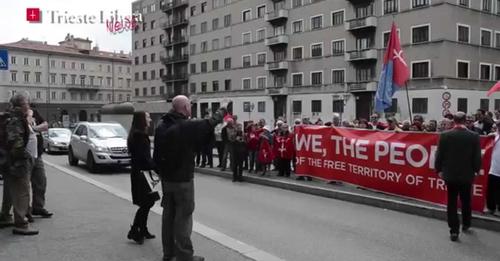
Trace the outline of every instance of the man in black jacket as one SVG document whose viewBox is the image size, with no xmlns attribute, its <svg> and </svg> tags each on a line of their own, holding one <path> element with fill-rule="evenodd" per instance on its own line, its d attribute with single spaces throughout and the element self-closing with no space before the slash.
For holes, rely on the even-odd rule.
<svg viewBox="0 0 500 261">
<path fill-rule="evenodd" d="M 186 96 L 178 95 L 172 101 L 173 109 L 162 118 L 162 123 L 157 127 L 154 140 L 155 144 L 153 157 L 161 176 L 163 192 L 162 207 L 164 208 L 162 218 L 162 240 L 164 256 L 163 261 L 175 260 L 180 261 L 203 261 L 204 257 L 193 256 L 193 246 L 190 238 L 192 231 L 192 214 L 194 210 L 194 185 L 193 181 L 194 169 L 194 158 L 195 150 L 210 141 L 216 125 L 222 122 L 228 102 L 223 102 L 220 108 L 210 119 L 196 120 L 187 120 L 191 115 L 191 103 Z"/>
<path fill-rule="evenodd" d="M 465 125 L 466 119 L 466 114 L 462 112 L 457 112 L 454 116 L 455 127 L 451 130 L 445 132 L 440 135 L 439 143 L 436 155 L 435 168 L 439 175 L 446 182 L 448 193 L 448 200 L 447 207 L 448 223 L 450 230 L 450 238 L 453 242 L 458 240 L 459 230 L 460 226 L 457 213 L 457 201 L 459 194 L 462 205 L 462 231 L 467 232 L 471 225 L 471 196 L 472 184 L 475 176 L 479 173 L 481 166 L 481 151 L 479 135 L 467 129 Z"/>
</svg>

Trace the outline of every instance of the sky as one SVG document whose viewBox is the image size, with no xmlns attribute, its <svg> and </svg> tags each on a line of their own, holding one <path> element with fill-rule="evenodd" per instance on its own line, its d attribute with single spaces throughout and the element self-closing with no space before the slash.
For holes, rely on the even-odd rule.
<svg viewBox="0 0 500 261">
<path fill-rule="evenodd" d="M 23 38 L 27 38 L 31 40 L 45 41 L 49 44 L 57 44 L 64 39 L 68 33 L 72 34 L 76 37 L 84 38 L 88 38 L 93 41 L 92 46 L 98 46 L 100 50 L 113 52 L 122 50 L 126 53 L 131 52 L 131 35 L 130 31 L 114 34 L 108 32 L 105 21 L 117 10 L 119 16 L 131 16 L 131 6 L 132 0 L 40 0 L 0 0 L 0 28 L 2 28 L 0 35 L 0 43 L 7 43 L 19 41 Z M 64 19 L 72 15 L 82 17 L 96 16 L 94 24 L 90 24 L 87 19 L 87 24 L 65 24 Z M 31 23 L 26 20 L 27 8 L 39 8 L 42 15 L 42 23 Z M 61 23 L 58 23 L 57 15 L 62 15 Z M 102 11 L 104 24 L 100 23 Z M 54 23 L 52 23 L 52 13 L 54 13 Z"/>
</svg>

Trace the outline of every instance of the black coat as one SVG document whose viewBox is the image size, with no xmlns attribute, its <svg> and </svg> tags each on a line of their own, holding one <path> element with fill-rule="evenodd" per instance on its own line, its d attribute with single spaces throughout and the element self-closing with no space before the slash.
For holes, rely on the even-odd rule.
<svg viewBox="0 0 500 261">
<path fill-rule="evenodd" d="M 141 206 L 142 205 L 150 203 L 147 196 L 151 190 L 146 178 L 144 177 L 143 172 L 149 175 L 148 171 L 156 169 L 153 161 L 151 155 L 150 139 L 146 133 L 137 131 L 133 131 L 128 141 L 128 149 L 131 156 L 131 184 L 133 204 Z"/>
<path fill-rule="evenodd" d="M 481 164 L 481 155 L 480 138 L 478 134 L 466 129 L 455 129 L 445 132 L 440 135 L 438 148 L 436 153 L 435 168 L 437 172 L 443 172 L 443 178 L 446 182 L 463 184 L 466 183 L 472 183 L 476 173 L 480 172 Z"/>
<path fill-rule="evenodd" d="M 189 182 L 193 179 L 194 169 L 194 160 L 195 152 L 200 149 L 205 143 L 209 142 L 214 131 L 214 127 L 222 121 L 225 110 L 218 110 L 210 119 L 196 120 L 188 120 L 185 116 L 173 111 L 168 113 L 162 117 L 162 121 L 155 131 L 154 161 L 159 170 L 162 180 L 168 182 Z"/>
</svg>

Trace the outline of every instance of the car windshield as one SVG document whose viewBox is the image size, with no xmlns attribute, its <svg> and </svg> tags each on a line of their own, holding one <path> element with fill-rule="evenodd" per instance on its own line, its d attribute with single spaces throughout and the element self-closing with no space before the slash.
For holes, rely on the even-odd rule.
<svg viewBox="0 0 500 261">
<path fill-rule="evenodd" d="M 59 129 L 55 130 L 53 129 L 49 129 L 49 137 L 54 138 L 60 137 L 61 138 L 67 137 L 71 136 L 71 131 L 67 129 Z"/>
<path fill-rule="evenodd" d="M 93 138 L 105 139 L 108 138 L 125 138 L 127 137 L 127 133 L 125 129 L 120 125 L 96 125 L 91 127 L 90 132 L 90 137 Z"/>
</svg>

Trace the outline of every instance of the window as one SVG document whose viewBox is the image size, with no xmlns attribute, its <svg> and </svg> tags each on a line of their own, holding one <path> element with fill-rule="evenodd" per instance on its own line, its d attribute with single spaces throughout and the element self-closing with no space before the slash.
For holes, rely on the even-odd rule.
<svg viewBox="0 0 500 261">
<path fill-rule="evenodd" d="M 494 80 L 496 81 L 500 81 L 500 65 L 495 65 L 495 70 L 494 68 L 495 72 L 495 76 Z"/>
<path fill-rule="evenodd" d="M 340 11 L 338 11 L 332 12 L 332 26 L 342 25 L 344 22 L 344 11 L 342 10 Z"/>
<path fill-rule="evenodd" d="M 430 77 L 430 71 L 429 66 L 430 68 L 430 62 L 428 61 L 424 61 L 420 62 L 412 62 L 412 78 L 426 78 Z"/>
<path fill-rule="evenodd" d="M 247 44 L 251 43 L 251 32 L 245 32 L 247 33 L 243 33 L 242 36 L 242 44 Z"/>
<path fill-rule="evenodd" d="M 202 4 L 201 2 L 201 13 L 204 13 L 206 11 L 207 7 L 207 2 L 203 2 Z"/>
<path fill-rule="evenodd" d="M 192 24 L 194 25 L 190 25 L 190 35 L 195 35 L 196 33 L 196 25 Z"/>
<path fill-rule="evenodd" d="M 398 99 L 394 98 L 393 97 L 391 107 L 388 108 L 383 111 L 386 113 L 397 113 L 398 111 Z"/>
<path fill-rule="evenodd" d="M 150 46 L 154 46 L 155 44 L 155 37 L 151 37 L 150 40 Z"/>
<path fill-rule="evenodd" d="M 149 79 L 153 80 L 156 79 L 156 71 L 155 70 L 151 70 L 150 72 L 151 78 Z M 124 84 L 120 83 L 119 86 L 121 86 Z"/>
<path fill-rule="evenodd" d="M 336 69 L 332 70 L 332 83 L 335 84 L 341 84 L 345 82 L 345 70 L 334 70 Z"/>
<path fill-rule="evenodd" d="M 343 113 L 344 111 L 344 101 L 342 100 L 333 100 L 332 107 L 332 112 L 335 113 Z"/>
<path fill-rule="evenodd" d="M 292 85 L 295 87 L 304 85 L 303 84 L 303 74 L 301 73 L 294 73 L 296 74 L 292 74 Z"/>
<path fill-rule="evenodd" d="M 495 46 L 496 48 L 500 48 L 500 32 L 495 32 L 495 44 L 496 42 Z M 500 1 L 498 4 L 498 5 L 500 9 Z"/>
<path fill-rule="evenodd" d="M 267 78 L 265 77 L 258 77 L 257 80 L 257 87 L 258 89 L 262 89 L 266 88 L 267 84 Z"/>
<path fill-rule="evenodd" d="M 322 85 L 323 83 L 323 72 L 321 71 L 317 71 L 319 72 L 311 72 L 311 85 Z"/>
<path fill-rule="evenodd" d="M 165 93 L 165 87 L 164 86 L 160 86 L 160 90 L 159 91 L 160 95 L 164 95 Z M 192 93 L 194 93 L 193 91 Z"/>
<path fill-rule="evenodd" d="M 415 113 L 423 114 L 427 114 L 428 108 L 428 99 L 426 98 L 413 98 L 412 101 L 412 112 Z"/>
<path fill-rule="evenodd" d="M 66 62 L 65 61 L 61 61 L 61 68 L 65 69 L 66 67 Z"/>
<path fill-rule="evenodd" d="M 249 102 L 243 102 L 243 112 L 251 112 L 251 108 L 249 107 L 251 107 L 251 103 Z"/>
<path fill-rule="evenodd" d="M 143 80 L 147 80 L 147 73 L 145 70 L 143 73 Z M 108 85 L 109 87 L 109 84 Z"/>
<path fill-rule="evenodd" d="M 61 94 L 61 98 L 62 100 L 66 100 L 66 92 L 62 92 Z M 99 94 L 101 98 L 102 100 L 102 94 Z"/>
<path fill-rule="evenodd" d="M 302 0 L 292 0 L 292 8 L 296 8 L 299 7 L 303 5 Z"/>
<path fill-rule="evenodd" d="M 412 8 L 415 8 L 427 6 L 429 5 L 429 0 L 412 0 Z"/>
<path fill-rule="evenodd" d="M 297 21 L 295 21 L 292 23 L 292 27 L 293 33 L 299 33 L 303 31 L 303 21 L 301 20 Z"/>
<path fill-rule="evenodd" d="M 457 27 L 457 41 L 467 43 L 469 43 L 470 39 L 470 27 L 471 26 L 458 24 Z"/>
<path fill-rule="evenodd" d="M 61 84 L 66 84 L 66 74 L 61 74 Z"/>
<path fill-rule="evenodd" d="M 151 87 L 151 95 L 154 96 L 156 95 L 156 87 Z"/>
<path fill-rule="evenodd" d="M 142 63 L 145 64 L 147 63 L 147 55 L 143 55 L 142 59 Z"/>
<path fill-rule="evenodd" d="M 41 93 L 42 92 L 38 91 L 36 93 L 36 99 L 41 99 Z"/>
<path fill-rule="evenodd" d="M 196 44 L 191 44 L 190 47 L 190 53 L 191 55 L 195 54 L 196 50 Z"/>
<path fill-rule="evenodd" d="M 457 101 L 457 111 L 461 111 L 462 112 L 467 113 L 468 107 L 467 102 L 468 104 L 468 102 L 467 98 L 458 98 Z"/>
<path fill-rule="evenodd" d="M 224 18 L 224 27 L 229 27 L 231 24 L 231 15 L 229 14 L 227 15 L 225 15 Z"/>
<path fill-rule="evenodd" d="M 264 101 L 260 101 L 259 103 L 258 101 L 258 107 L 257 105 L 258 109 L 258 112 L 262 112 L 261 113 L 265 112 L 266 107 L 266 103 Z"/>
<path fill-rule="evenodd" d="M 71 69 L 75 69 L 76 68 L 76 64 L 77 63 L 73 62 L 71 64 Z"/>
<path fill-rule="evenodd" d="M 488 29 L 481 29 L 481 46 L 491 47 L 492 43 L 492 31 Z"/>
<path fill-rule="evenodd" d="M 16 64 L 16 57 L 15 56 L 11 56 L 11 64 L 14 65 Z"/>
<path fill-rule="evenodd" d="M 80 84 L 81 86 L 85 86 L 85 80 L 86 76 L 85 75 L 81 75 L 80 78 Z"/>
<path fill-rule="evenodd" d="M 246 79 L 242 79 L 242 89 L 246 90 L 251 88 L 251 79 L 249 78 L 244 78 Z"/>
<path fill-rule="evenodd" d="M 251 8 L 250 10 L 246 10 L 242 12 L 242 21 L 245 22 L 250 20 L 251 18 Z"/>
<path fill-rule="evenodd" d="M 257 64 L 260 65 L 264 65 L 266 62 L 266 53 L 259 53 L 261 54 L 257 54 Z"/>
<path fill-rule="evenodd" d="M 190 92 L 192 93 L 196 93 L 196 83 L 190 83 Z M 163 88 L 163 92 L 164 90 L 163 85 L 160 90 L 160 92 L 161 92 Z"/>
<path fill-rule="evenodd" d="M 207 62 L 201 62 L 201 69 L 200 69 L 202 73 L 206 73 L 207 71 Z"/>
<path fill-rule="evenodd" d="M 482 0 L 482 10 L 487 12 L 491 12 L 492 10 L 492 0 Z"/>
<path fill-rule="evenodd" d="M 246 55 L 242 57 L 242 67 L 245 68 L 250 67 L 251 65 L 251 55 Z"/>
<path fill-rule="evenodd" d="M 383 5 L 384 3 L 384 14 L 388 14 L 398 12 L 398 1 L 400 0 L 384 0 Z"/>
<path fill-rule="evenodd" d="M 190 16 L 194 16 L 196 13 L 196 6 L 191 6 L 190 12 Z"/>
<path fill-rule="evenodd" d="M 319 57 L 323 56 L 322 47 L 323 49 L 323 43 L 319 43 L 317 44 L 312 44 L 311 47 L 311 57 Z"/>
<path fill-rule="evenodd" d="M 151 29 L 155 29 L 156 25 L 156 21 L 154 20 L 153 19 L 150 23 L 150 25 Z"/>
<path fill-rule="evenodd" d="M 148 94 L 147 88 L 143 88 L 143 96 L 147 96 Z"/>
<path fill-rule="evenodd" d="M 143 39 L 143 48 L 147 47 L 147 39 Z"/>
<path fill-rule="evenodd" d="M 219 91 L 219 81 L 213 81 L 212 84 L 212 91 L 216 92 Z"/>
<path fill-rule="evenodd" d="M 212 63 L 212 71 L 219 71 L 219 60 L 213 60 Z"/>
<path fill-rule="evenodd" d="M 126 79 L 126 86 L 127 88 L 131 88 L 131 79 Z"/>
<path fill-rule="evenodd" d="M 140 90 L 141 89 L 137 88 L 135 90 L 135 96 L 140 96 Z"/>
<path fill-rule="evenodd" d="M 232 42 L 231 40 L 231 36 L 226 36 L 224 39 L 224 47 L 231 47 Z"/>
<path fill-rule="evenodd" d="M 311 30 L 315 30 L 323 28 L 322 27 L 322 23 L 323 23 L 322 19 L 323 17 L 321 14 L 320 16 L 316 16 L 311 18 Z"/>
<path fill-rule="evenodd" d="M 292 56 L 293 54 L 292 58 L 295 60 L 298 60 L 303 59 L 303 47 L 295 47 L 293 48 L 292 49 Z"/>
<path fill-rule="evenodd" d="M 259 18 L 263 18 L 265 14 L 266 6 L 264 5 L 260 5 L 262 6 L 258 6 L 257 9 L 257 17 Z"/>
<path fill-rule="evenodd" d="M 200 49 L 201 47 L 201 52 L 203 53 L 207 52 L 207 41 L 205 41 L 201 42 L 201 44 Z"/>
<path fill-rule="evenodd" d="M 75 85 L 76 83 L 76 75 L 71 75 L 71 85 Z"/>
<path fill-rule="evenodd" d="M 430 30 L 430 26 L 428 25 L 422 25 L 424 26 L 420 26 L 412 27 L 412 43 L 414 44 L 419 43 L 426 42 L 430 41 L 430 36 L 429 32 Z"/>
<path fill-rule="evenodd" d="M 322 109 L 322 104 L 321 100 L 312 100 L 311 103 L 311 112 L 314 113 L 321 113 Z"/>
<path fill-rule="evenodd" d="M 294 100 L 293 102 L 292 100 L 292 111 L 294 115 L 298 115 L 302 113 L 302 101 L 298 100 Z"/>
<path fill-rule="evenodd" d="M 496 110 L 500 110 L 500 99 L 495 99 L 494 102 L 494 109 Z"/>
<path fill-rule="evenodd" d="M 224 61 L 224 67 L 226 70 L 231 69 L 231 58 L 225 58 Z"/>
<path fill-rule="evenodd" d="M 224 85 L 224 90 L 226 91 L 230 91 L 232 89 L 231 85 L 231 81 L 232 80 L 229 79 L 225 80 Z"/>
<path fill-rule="evenodd" d="M 51 60 L 50 62 L 50 66 L 51 68 L 55 68 L 56 65 L 56 61 L 55 60 Z M 37 59 L 38 64 L 39 63 L 39 59 Z M 40 64 L 36 65 L 39 66 L 39 65 Z"/>
<path fill-rule="evenodd" d="M 152 63 L 156 61 L 156 54 L 154 53 L 152 53 L 150 57 L 150 60 Z"/>
<path fill-rule="evenodd" d="M 459 0 L 459 3 L 458 4 L 462 6 L 469 7 L 469 0 Z"/>
<path fill-rule="evenodd" d="M 17 82 L 17 72 L 16 71 L 12 71 L 11 74 L 11 81 L 13 82 Z"/>
<path fill-rule="evenodd" d="M 24 82 L 27 83 L 29 82 L 29 78 L 30 72 L 25 72 L 23 73 L 24 75 Z"/>
<path fill-rule="evenodd" d="M 56 82 L 56 74 L 52 73 L 50 75 L 50 82 L 51 84 L 55 84 Z"/>
<path fill-rule="evenodd" d="M 217 30 L 219 26 L 219 20 L 218 18 L 214 18 L 212 21 L 212 30 Z"/>
<path fill-rule="evenodd" d="M 157 5 L 153 4 L 150 6 L 150 12 L 155 12 L 156 8 L 156 6 Z"/>
<path fill-rule="evenodd" d="M 332 41 L 332 55 L 338 56 L 339 55 L 344 55 L 345 50 L 344 48 L 345 44 L 345 40 L 335 40 L 337 41 Z"/>
<path fill-rule="evenodd" d="M 266 30 L 264 29 L 261 29 L 257 30 L 256 42 L 257 41 L 264 41 L 266 33 Z"/>
<path fill-rule="evenodd" d="M 491 65 L 489 64 L 485 64 L 481 63 L 480 66 L 480 80 L 487 80 L 487 81 L 491 80 Z"/>
<path fill-rule="evenodd" d="M 489 111 L 489 99 L 480 99 L 480 109 L 487 111 Z"/>
<path fill-rule="evenodd" d="M 469 61 L 462 61 L 458 60 L 457 63 L 457 78 L 469 78 Z"/>
<path fill-rule="evenodd" d="M 202 22 L 201 25 L 201 33 L 206 33 L 207 31 L 207 22 Z"/>
<path fill-rule="evenodd" d="M 24 58 L 24 65 L 28 66 L 29 64 L 29 58 Z"/>
<path fill-rule="evenodd" d="M 43 73 L 39 72 L 35 72 L 35 83 L 41 83 L 41 74 Z"/>
<path fill-rule="evenodd" d="M 219 48 L 219 39 L 213 39 L 212 42 L 212 50 L 218 50 Z"/>
</svg>

